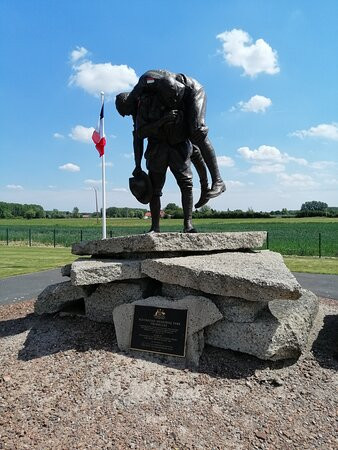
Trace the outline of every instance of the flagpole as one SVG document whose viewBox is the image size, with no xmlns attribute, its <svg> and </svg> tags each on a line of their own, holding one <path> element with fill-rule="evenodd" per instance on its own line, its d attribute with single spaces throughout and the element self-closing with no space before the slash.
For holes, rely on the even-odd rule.
<svg viewBox="0 0 338 450">
<path fill-rule="evenodd" d="M 103 154 L 101 158 L 102 162 L 102 239 L 106 239 L 106 193 L 105 172 L 105 154 Z M 101 107 L 103 106 L 104 102 L 104 93 L 105 92 L 101 91 Z M 103 127 L 102 131 L 103 137 L 104 135 L 104 122 L 103 120 L 102 127 Z"/>
</svg>

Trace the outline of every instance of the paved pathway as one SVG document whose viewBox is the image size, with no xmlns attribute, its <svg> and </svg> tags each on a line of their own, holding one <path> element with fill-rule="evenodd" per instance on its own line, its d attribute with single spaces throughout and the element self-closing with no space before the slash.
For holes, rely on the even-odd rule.
<svg viewBox="0 0 338 450">
<path fill-rule="evenodd" d="M 320 274 L 302 273 L 298 273 L 294 272 L 293 274 L 301 285 L 305 288 L 310 290 L 320 297 L 328 298 L 338 300 L 338 275 L 326 275 Z"/>
<path fill-rule="evenodd" d="M 0 280 L 0 304 L 8 304 L 15 303 L 29 299 L 36 298 L 38 295 L 46 286 L 67 280 L 67 278 L 61 276 L 60 269 L 53 269 L 34 273 L 16 276 L 3 279 Z"/>
<path fill-rule="evenodd" d="M 18 302 L 29 299 L 34 298 L 48 285 L 69 279 L 61 276 L 60 269 L 54 269 L 35 273 L 11 277 L 0 280 L 0 305 L 9 304 Z M 338 300 L 338 275 L 325 275 L 301 273 L 293 273 L 298 281 L 303 287 L 312 291 L 319 296 Z"/>
</svg>

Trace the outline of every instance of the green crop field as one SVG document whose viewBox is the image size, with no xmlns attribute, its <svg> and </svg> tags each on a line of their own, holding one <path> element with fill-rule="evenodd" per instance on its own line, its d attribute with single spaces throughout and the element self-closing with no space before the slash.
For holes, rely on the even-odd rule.
<svg viewBox="0 0 338 450">
<path fill-rule="evenodd" d="M 293 219 L 195 219 L 194 224 L 199 232 L 253 231 L 260 230 L 268 231 L 268 248 L 286 255 L 313 256 L 319 255 L 319 247 L 323 256 L 338 257 L 338 218 L 295 218 Z M 38 219 L 34 220 L 16 219 L 0 219 L 0 243 L 12 245 L 19 244 L 29 245 L 68 246 L 81 240 L 99 239 L 101 235 L 101 224 L 96 224 L 96 219 Z M 107 219 L 107 236 L 129 235 L 146 232 L 150 226 L 149 220 L 140 219 Z M 182 231 L 182 219 L 166 219 L 161 222 L 161 231 Z"/>
</svg>

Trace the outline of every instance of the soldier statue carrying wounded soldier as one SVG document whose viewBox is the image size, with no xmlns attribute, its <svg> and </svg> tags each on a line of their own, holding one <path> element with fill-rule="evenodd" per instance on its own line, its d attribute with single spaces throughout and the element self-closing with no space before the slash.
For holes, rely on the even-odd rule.
<svg viewBox="0 0 338 450">
<path fill-rule="evenodd" d="M 146 163 L 152 188 L 150 196 L 137 197 L 142 203 L 150 203 L 152 219 L 151 232 L 159 232 L 160 208 L 160 199 L 165 181 L 166 173 L 168 166 L 174 175 L 181 191 L 184 220 L 184 232 L 190 233 L 197 231 L 192 225 L 192 207 L 193 203 L 192 186 L 192 174 L 189 161 L 193 162 L 200 179 L 201 189 L 201 197 L 194 207 L 199 208 L 225 191 L 225 185 L 220 175 L 214 150 L 207 136 L 208 130 L 205 124 L 205 116 L 206 98 L 204 90 L 200 84 L 195 80 L 182 74 L 175 74 L 162 70 L 151 70 L 142 75 L 138 83 L 130 93 L 119 94 L 116 98 L 116 107 L 121 116 L 132 115 L 134 124 L 133 138 L 135 161 L 135 168 L 133 172 L 135 179 L 140 179 L 144 173 L 141 168 L 141 162 L 143 154 L 143 141 L 147 137 L 148 143 L 145 155 Z M 212 181 L 211 190 L 208 186 L 206 166 L 208 167 Z"/>
</svg>

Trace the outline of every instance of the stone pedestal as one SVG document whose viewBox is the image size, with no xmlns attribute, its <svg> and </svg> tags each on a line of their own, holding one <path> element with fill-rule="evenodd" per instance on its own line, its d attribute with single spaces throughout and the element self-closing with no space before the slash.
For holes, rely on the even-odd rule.
<svg viewBox="0 0 338 450">
<path fill-rule="evenodd" d="M 63 267 L 63 274 L 70 276 L 71 281 L 48 287 L 38 298 L 35 309 L 38 314 L 60 311 L 69 302 L 83 298 L 88 319 L 114 323 L 119 347 L 124 351 L 129 351 L 130 337 L 134 306 L 139 305 L 157 306 L 189 309 L 189 318 L 185 365 L 196 367 L 205 343 L 216 347 L 244 352 L 268 360 L 292 358 L 299 356 L 306 345 L 309 333 L 318 310 L 318 301 L 314 294 L 303 290 L 286 266 L 278 253 L 260 249 L 266 238 L 266 232 L 208 233 L 187 234 L 177 233 L 145 234 L 73 244 L 73 253 L 80 255 L 92 255 L 91 259 L 80 258 L 71 265 Z"/>
</svg>

